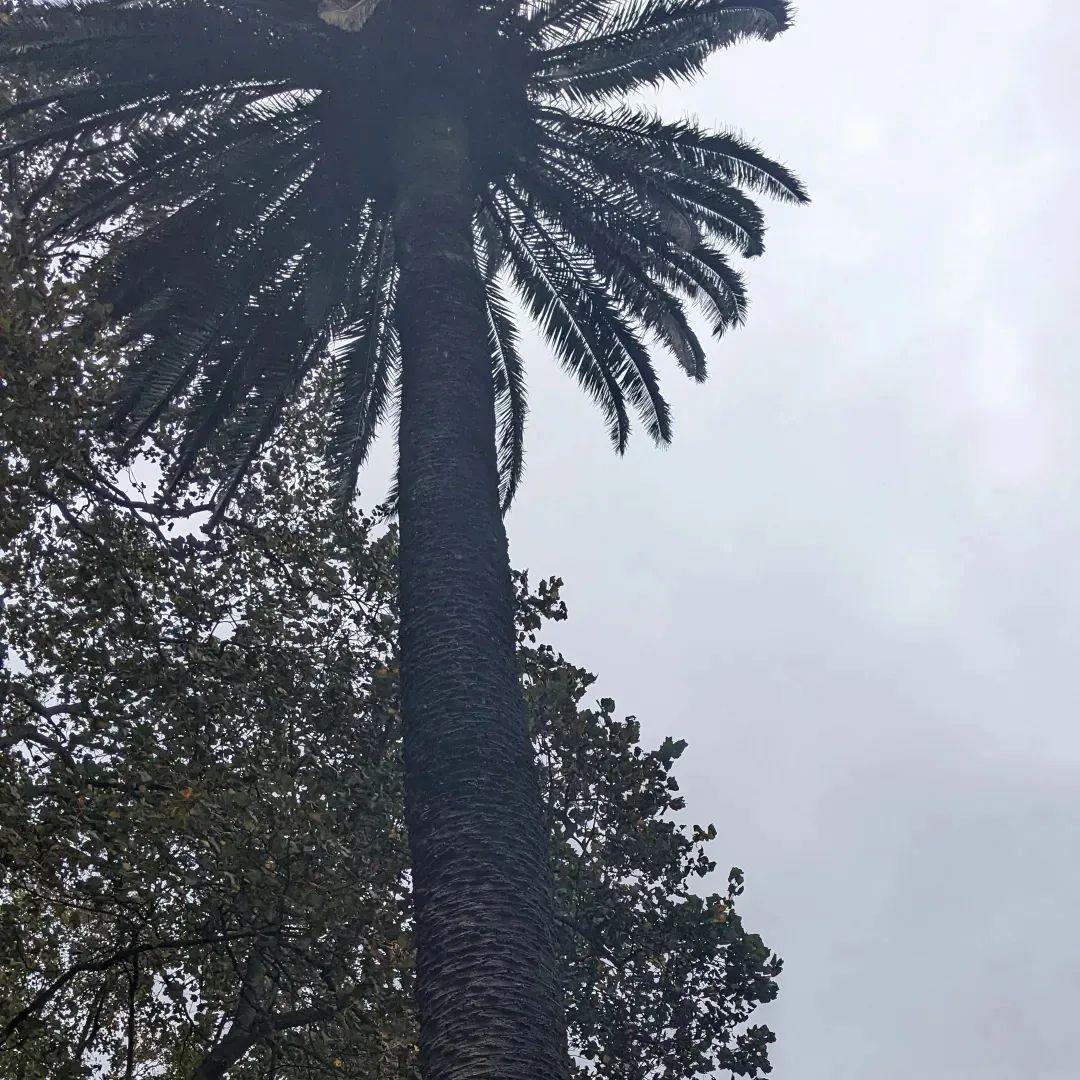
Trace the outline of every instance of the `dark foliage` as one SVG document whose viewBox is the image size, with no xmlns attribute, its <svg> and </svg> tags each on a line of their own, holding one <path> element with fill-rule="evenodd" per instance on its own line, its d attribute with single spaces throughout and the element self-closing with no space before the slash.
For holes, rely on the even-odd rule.
<svg viewBox="0 0 1080 1080">
<path fill-rule="evenodd" d="M 745 36 L 773 37 L 790 23 L 787 0 L 439 0 L 454 16 L 436 20 L 420 0 L 81 0 L 75 3 L 21 2 L 0 32 L 0 66 L 13 90 L 0 118 L 7 131 L 0 158 L 46 156 L 61 169 L 83 169 L 83 178 L 50 223 L 52 248 L 78 246 L 106 231 L 113 237 L 104 294 L 140 348 L 120 394 L 117 418 L 130 440 L 138 440 L 167 409 L 184 402 L 186 421 L 172 473 L 178 483 L 207 446 L 223 461 L 217 503 L 222 506 L 312 369 L 325 361 L 334 369 L 332 462 L 338 497 L 347 498 L 379 424 L 392 407 L 400 350 L 395 319 L 394 196 L 401 182 L 393 135 L 423 95 L 453 97 L 467 115 L 469 154 L 475 174 L 475 256 L 486 284 L 490 347 L 498 410 L 503 503 L 510 502 L 521 476 L 526 393 L 507 285 L 519 291 L 562 362 L 600 406 L 616 448 L 624 449 L 634 411 L 657 442 L 671 439 L 670 411 L 660 392 L 650 344 L 657 341 L 695 380 L 705 377 L 705 352 L 688 319 L 687 301 L 697 303 L 717 335 L 746 316 L 746 292 L 728 257 L 761 254 L 764 226 L 753 195 L 800 201 L 806 197 L 796 177 L 737 135 L 666 120 L 617 102 L 629 91 L 699 74 L 708 55 Z"/>
</svg>

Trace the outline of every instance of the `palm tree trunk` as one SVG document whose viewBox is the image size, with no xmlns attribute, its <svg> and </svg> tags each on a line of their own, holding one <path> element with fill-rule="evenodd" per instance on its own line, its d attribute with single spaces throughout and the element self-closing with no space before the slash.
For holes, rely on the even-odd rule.
<svg viewBox="0 0 1080 1080">
<path fill-rule="evenodd" d="M 512 589 L 506 539 L 498 501 L 494 404 L 482 286 L 474 261 L 471 230 L 475 195 L 464 123 L 449 104 L 421 110 L 400 134 L 398 194 L 393 225 L 400 274 L 398 308 L 403 357 L 399 481 L 400 561 L 406 804 L 415 900 L 421 1063 L 425 1080 L 560 1080 L 568 1075 L 565 1029 L 553 947 L 551 879 L 531 743 L 516 665 Z"/>
</svg>

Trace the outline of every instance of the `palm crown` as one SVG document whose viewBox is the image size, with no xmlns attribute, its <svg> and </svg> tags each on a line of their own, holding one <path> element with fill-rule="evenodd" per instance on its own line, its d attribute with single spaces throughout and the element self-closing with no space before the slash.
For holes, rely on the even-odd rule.
<svg viewBox="0 0 1080 1080">
<path fill-rule="evenodd" d="M 391 406 L 399 362 L 395 295 L 393 138 L 401 111 L 422 92 L 454 95 L 464 108 L 475 191 L 474 252 L 485 295 L 498 419 L 502 500 L 508 505 L 520 479 L 526 402 L 514 313 L 504 287 L 514 286 L 562 362 L 600 405 L 617 449 L 625 447 L 634 410 L 657 442 L 671 439 L 671 423 L 648 346 L 664 346 L 694 380 L 705 377 L 705 352 L 688 319 L 686 300 L 700 305 L 716 335 L 744 319 L 747 297 L 728 256 L 762 252 L 763 218 L 751 194 L 802 202 L 806 194 L 795 176 L 738 136 L 660 117 L 617 101 L 629 91 L 698 73 L 709 53 L 747 35 L 771 37 L 789 25 L 787 0 L 441 0 L 460 8 L 452 37 L 426 35 L 419 0 L 97 0 L 77 3 L 23 3 L 1 33 L 0 61 L 24 88 L 2 112 L 9 135 L 1 154 L 34 154 L 53 163 L 53 178 L 78 163 L 91 167 L 49 223 L 48 236 L 65 245 L 112 232 L 103 290 L 124 322 L 134 356 L 120 395 L 119 420 L 135 440 L 178 402 L 187 402 L 176 470 L 181 477 L 201 450 L 214 444 L 230 464 L 219 498 L 225 500 L 313 366 L 332 364 L 336 388 L 331 461 L 342 497 L 349 497 L 377 427 Z"/>
</svg>

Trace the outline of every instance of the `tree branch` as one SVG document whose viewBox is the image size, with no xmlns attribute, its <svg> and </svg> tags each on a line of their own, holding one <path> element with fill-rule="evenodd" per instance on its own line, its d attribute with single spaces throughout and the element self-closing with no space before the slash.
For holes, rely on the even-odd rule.
<svg viewBox="0 0 1080 1080">
<path fill-rule="evenodd" d="M 242 938 L 262 936 L 267 930 L 251 930 L 230 934 L 184 939 L 173 939 L 140 945 L 133 945 L 115 952 L 102 960 L 82 962 L 74 965 L 52 982 L 40 990 L 27 1005 L 13 1016 L 0 1032 L 0 1047 L 28 1019 L 43 1008 L 77 976 L 84 973 L 105 971 L 123 962 L 148 952 L 194 948 Z"/>
<path fill-rule="evenodd" d="M 298 1010 L 268 1016 L 247 1018 L 247 1023 L 235 1022 L 226 1035 L 217 1043 L 192 1074 L 191 1080 L 219 1080 L 254 1047 L 270 1037 L 283 1031 L 305 1026 L 331 1018 L 345 1007 L 346 1002 L 342 1001 L 329 1005 Z"/>
</svg>

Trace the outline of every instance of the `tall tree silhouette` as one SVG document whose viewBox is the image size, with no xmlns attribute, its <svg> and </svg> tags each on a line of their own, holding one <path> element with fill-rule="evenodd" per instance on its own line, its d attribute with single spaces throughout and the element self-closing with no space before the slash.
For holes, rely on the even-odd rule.
<svg viewBox="0 0 1080 1080">
<path fill-rule="evenodd" d="M 753 193 L 802 202 L 805 193 L 793 175 L 734 134 L 709 132 L 618 103 L 629 91 L 698 75 L 710 53 L 747 36 L 772 37 L 790 22 L 786 0 L 98 0 L 73 3 L 21 2 L 1 27 L 0 62 L 15 94 L 3 111 L 5 159 L 28 154 L 49 162 L 45 185 L 78 163 L 81 180 L 49 226 L 50 244 L 103 246 L 104 294 L 125 322 L 134 355 L 116 415 L 133 444 L 166 412 L 182 406 L 187 420 L 172 479 L 186 476 L 200 451 L 211 446 L 226 463 L 217 501 L 223 507 L 314 364 L 334 365 L 337 389 L 330 461 L 340 498 L 349 499 L 374 434 L 399 394 L 399 516 L 407 814 L 415 891 L 422 1065 L 428 1080 L 486 1077 L 520 1080 L 566 1076 L 565 1028 L 554 955 L 547 849 L 514 650 L 511 580 L 501 514 L 520 481 L 526 393 L 507 286 L 515 287 L 561 361 L 602 408 L 615 448 L 623 450 L 635 412 L 655 441 L 669 441 L 672 427 L 648 345 L 665 348 L 695 380 L 705 376 L 705 352 L 689 323 L 685 300 L 700 304 L 717 335 L 743 319 L 747 299 L 727 253 L 760 254 L 763 226 Z"/>
</svg>

